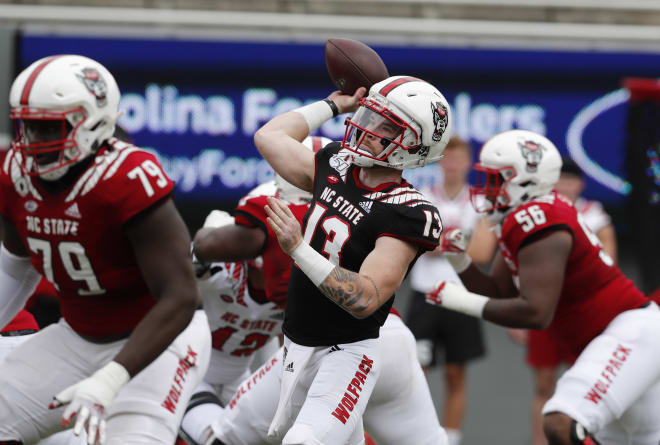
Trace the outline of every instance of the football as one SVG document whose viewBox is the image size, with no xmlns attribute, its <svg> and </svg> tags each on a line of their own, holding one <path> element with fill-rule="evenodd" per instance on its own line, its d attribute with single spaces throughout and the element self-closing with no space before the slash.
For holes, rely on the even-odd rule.
<svg viewBox="0 0 660 445">
<path fill-rule="evenodd" d="M 368 91 L 373 84 L 390 77 L 387 68 L 378 54 L 371 48 L 365 44 L 355 40 L 334 38 L 327 40 L 325 47 L 325 57 L 327 69 L 331 79 L 335 85 L 342 93 L 351 95 L 361 86 L 366 87 Z"/>
</svg>

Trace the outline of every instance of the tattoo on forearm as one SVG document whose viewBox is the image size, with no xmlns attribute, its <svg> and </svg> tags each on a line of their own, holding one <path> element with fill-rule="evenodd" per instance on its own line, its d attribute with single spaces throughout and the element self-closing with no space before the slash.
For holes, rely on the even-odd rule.
<svg viewBox="0 0 660 445">
<path fill-rule="evenodd" d="M 379 299 L 379 292 L 374 280 L 367 276 L 362 277 L 357 273 L 345 269 L 337 266 L 318 288 L 330 299 L 341 307 L 354 315 L 358 315 L 368 308 L 369 304 L 374 298 Z M 373 287 L 374 291 L 373 293 L 364 288 L 365 279 L 369 281 Z"/>
</svg>

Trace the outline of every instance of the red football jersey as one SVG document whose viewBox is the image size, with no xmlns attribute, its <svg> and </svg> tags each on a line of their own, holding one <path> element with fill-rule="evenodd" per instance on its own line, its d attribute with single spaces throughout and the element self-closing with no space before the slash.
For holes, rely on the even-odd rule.
<svg viewBox="0 0 660 445">
<path fill-rule="evenodd" d="M 519 207 L 508 215 L 502 223 L 499 238 L 500 249 L 517 285 L 518 283 L 518 252 L 521 247 L 555 230 L 566 230 L 572 234 L 573 244 L 567 263 L 562 291 L 550 328 L 557 338 L 568 346 L 572 354 L 578 355 L 591 339 L 600 334 L 613 318 L 623 311 L 639 307 L 648 301 L 629 279 L 623 275 L 614 262 L 603 250 L 597 237 L 590 231 L 573 205 L 566 198 L 554 193 L 536 199 Z"/>
<path fill-rule="evenodd" d="M 235 223 L 250 228 L 259 227 L 266 235 L 266 240 L 262 251 L 263 265 L 266 295 L 269 300 L 278 303 L 286 302 L 291 267 L 294 261 L 280 247 L 276 235 L 267 222 L 264 207 L 267 203 L 267 196 L 277 196 L 277 191 L 274 184 L 272 188 L 264 189 L 265 194 L 257 196 L 247 196 L 241 199 L 235 211 Z M 289 204 L 290 209 L 301 224 L 304 215 L 308 209 L 309 204 Z"/>
<path fill-rule="evenodd" d="M 109 144 L 99 149 L 94 159 L 71 186 L 56 193 L 50 192 L 34 178 L 23 175 L 19 166 L 20 153 L 14 150 L 10 151 L 4 160 L 0 174 L 0 191 L 4 199 L 0 202 L 0 213 L 15 225 L 36 269 L 57 287 L 62 315 L 75 331 L 83 335 L 101 337 L 131 331 L 156 302 L 142 277 L 131 245 L 123 230 L 123 225 L 134 216 L 169 196 L 174 184 L 165 174 L 154 155 L 111 137 Z"/>
</svg>

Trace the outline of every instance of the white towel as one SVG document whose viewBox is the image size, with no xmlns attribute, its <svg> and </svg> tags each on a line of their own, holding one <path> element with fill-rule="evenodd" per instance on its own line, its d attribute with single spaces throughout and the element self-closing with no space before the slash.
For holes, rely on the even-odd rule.
<svg viewBox="0 0 660 445">
<path fill-rule="evenodd" d="M 285 348 L 288 350 L 283 364 L 283 371 L 280 394 L 277 410 L 269 428 L 268 435 L 270 439 L 277 439 L 281 441 L 292 424 L 293 416 L 292 397 L 300 379 L 308 363 L 314 352 L 315 348 L 299 345 L 292 342 Z"/>
</svg>

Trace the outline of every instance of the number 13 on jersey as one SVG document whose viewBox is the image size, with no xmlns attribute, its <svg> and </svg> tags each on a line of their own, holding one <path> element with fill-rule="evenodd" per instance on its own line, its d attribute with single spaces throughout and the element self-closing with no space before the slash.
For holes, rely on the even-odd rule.
<svg viewBox="0 0 660 445">
<path fill-rule="evenodd" d="M 430 234 L 434 239 L 439 239 L 442 232 L 442 225 L 440 217 L 438 212 L 432 212 L 428 210 L 423 210 L 426 220 L 423 232 L 423 236 L 427 238 Z"/>
</svg>

